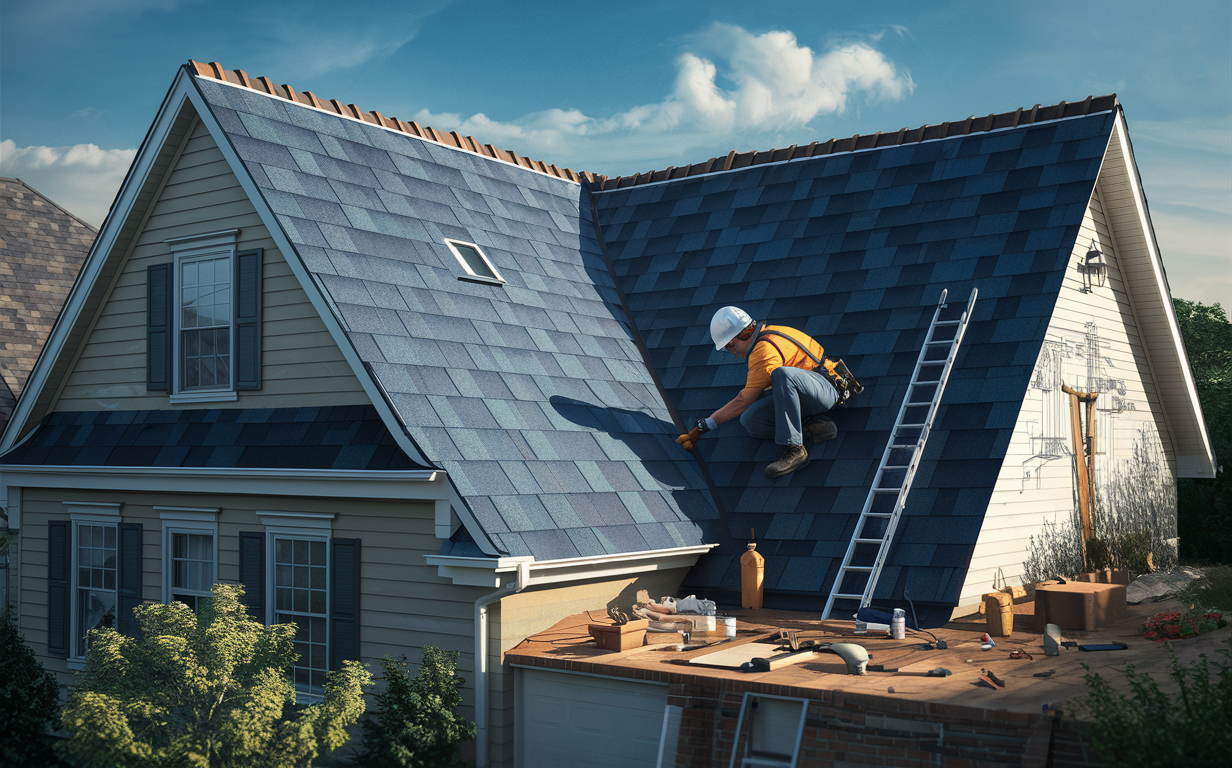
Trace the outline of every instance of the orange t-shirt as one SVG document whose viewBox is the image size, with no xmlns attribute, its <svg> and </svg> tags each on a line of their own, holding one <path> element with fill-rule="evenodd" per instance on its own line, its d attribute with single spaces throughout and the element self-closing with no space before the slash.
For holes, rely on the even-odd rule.
<svg viewBox="0 0 1232 768">
<path fill-rule="evenodd" d="M 754 389 L 759 393 L 769 387 L 773 370 L 784 365 L 808 370 L 812 370 L 817 367 L 813 360 L 792 341 L 779 336 L 762 334 L 749 353 L 747 360 L 748 366 L 746 389 Z M 819 359 L 823 359 L 824 348 L 804 332 L 785 326 L 764 326 L 763 331 L 776 331 L 797 340 Z"/>
</svg>

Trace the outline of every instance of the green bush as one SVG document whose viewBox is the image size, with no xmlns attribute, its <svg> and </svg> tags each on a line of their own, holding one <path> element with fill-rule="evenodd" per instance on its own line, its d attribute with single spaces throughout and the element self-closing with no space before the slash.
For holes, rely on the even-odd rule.
<svg viewBox="0 0 1232 768">
<path fill-rule="evenodd" d="M 1153 570 L 1152 544 L 1150 534 L 1146 532 L 1135 532 L 1122 535 L 1116 542 L 1114 560 L 1119 568 L 1135 573 L 1146 573 Z"/>
<path fill-rule="evenodd" d="M 412 681 L 405 661 L 385 656 L 381 663 L 387 685 L 385 692 L 375 694 L 378 704 L 378 716 L 364 721 L 365 751 L 356 762 L 364 768 L 459 768 L 472 764 L 457 757 L 458 747 L 464 741 L 475 738 L 476 726 L 456 712 L 462 700 L 459 689 L 464 680 L 456 674 L 457 651 L 446 651 L 425 645 L 421 668 Z"/>
<path fill-rule="evenodd" d="M 1231 639 L 1228 647 L 1216 651 L 1222 658 L 1211 663 L 1204 653 L 1192 666 L 1183 666 L 1173 653 L 1169 675 L 1179 687 L 1177 695 L 1165 694 L 1150 675 L 1136 673 L 1132 664 L 1124 672 L 1131 689 L 1129 696 L 1118 693 L 1110 684 L 1086 665 L 1085 681 L 1089 691 L 1079 705 L 1091 719 L 1088 732 L 1096 749 L 1107 765 L 1122 768 L 1174 768 L 1181 765 L 1210 766 L 1225 764 L 1232 747 L 1232 646 Z"/>
<path fill-rule="evenodd" d="M 365 709 L 362 688 L 372 677 L 358 662 L 346 661 L 340 670 L 330 672 L 320 702 L 299 707 L 289 673 L 297 657 L 292 644 L 297 627 L 291 624 L 264 626 L 249 617 L 240 600 L 242 587 L 215 584 L 210 599 L 197 614 L 181 603 L 139 606 L 134 612 L 142 633 L 134 639 L 109 628 L 91 631 L 85 666 L 60 719 L 72 738 L 58 746 L 64 756 L 83 768 L 164 768 L 186 766 L 217 768 L 281 768 L 310 765 L 320 752 L 335 749 L 350 738 L 345 729 L 357 721 Z"/>
<path fill-rule="evenodd" d="M 1178 593 L 1178 600 L 1184 604 L 1201 609 L 1214 609 L 1222 611 L 1226 615 L 1232 614 L 1232 566 L 1224 565 L 1211 567 L 1204 570 L 1201 576 L 1193 581 Z"/>
<path fill-rule="evenodd" d="M 1112 565 L 1113 561 L 1112 554 L 1107 543 L 1100 537 L 1092 536 L 1086 543 L 1086 562 L 1088 570 L 1101 570 Z"/>
<path fill-rule="evenodd" d="M 37 767 L 62 765 L 52 751 L 50 730 L 59 712 L 59 688 L 53 675 L 42 667 L 31 650 L 22 640 L 10 610 L 5 610 L 0 616 L 0 724 L 0 765 Z"/>
</svg>

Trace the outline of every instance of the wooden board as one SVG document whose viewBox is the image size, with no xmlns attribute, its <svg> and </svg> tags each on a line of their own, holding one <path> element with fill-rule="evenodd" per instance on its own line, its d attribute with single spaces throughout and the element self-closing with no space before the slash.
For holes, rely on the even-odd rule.
<svg viewBox="0 0 1232 768">
<path fill-rule="evenodd" d="M 791 651 L 783 652 L 777 652 L 774 644 L 752 642 L 737 646 L 726 648 L 692 658 L 688 663 L 694 665 L 737 670 L 745 663 L 750 661 L 754 658 L 762 658 L 771 659 L 777 656 L 790 655 Z"/>
</svg>

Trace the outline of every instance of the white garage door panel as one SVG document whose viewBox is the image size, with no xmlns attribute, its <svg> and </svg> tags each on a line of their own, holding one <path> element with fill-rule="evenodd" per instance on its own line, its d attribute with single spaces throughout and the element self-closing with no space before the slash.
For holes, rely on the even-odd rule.
<svg viewBox="0 0 1232 768">
<path fill-rule="evenodd" d="M 628 767 L 655 766 L 667 693 L 666 686 L 521 668 L 519 682 L 519 748 L 522 768 L 563 768 L 569 766 Z"/>
</svg>

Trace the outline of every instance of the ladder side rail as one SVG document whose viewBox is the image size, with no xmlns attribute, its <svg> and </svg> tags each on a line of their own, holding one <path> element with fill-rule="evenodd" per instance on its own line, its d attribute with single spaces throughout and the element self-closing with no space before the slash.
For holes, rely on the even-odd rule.
<svg viewBox="0 0 1232 768">
<path fill-rule="evenodd" d="M 920 347 L 920 353 L 915 359 L 915 366 L 907 386 L 907 391 L 898 407 L 898 414 L 890 431 L 890 437 L 881 455 L 881 460 L 873 477 L 872 486 L 864 501 L 864 507 L 860 511 L 860 517 L 856 519 L 855 530 L 851 532 L 851 539 L 841 561 L 822 614 L 822 620 L 828 619 L 834 604 L 834 595 L 838 594 L 843 582 L 844 573 L 851 567 L 851 558 L 855 554 L 856 540 L 864 526 L 865 519 L 877 497 L 877 488 L 880 484 L 883 473 L 882 468 L 890 458 L 892 447 L 901 427 L 913 387 L 919 375 L 919 369 L 929 348 L 929 341 L 933 336 L 933 330 L 941 315 L 941 309 L 945 308 L 945 298 L 949 290 L 942 288 L 941 296 L 933 312 L 933 320 L 929 324 L 928 332 L 924 333 L 924 342 Z M 918 439 L 914 451 L 918 453 L 920 444 Z M 887 525 L 887 534 L 891 527 Z M 923 439 L 924 433 L 919 434 Z"/>
<path fill-rule="evenodd" d="M 889 547 L 914 479 L 916 469 L 938 408 L 959 349 L 969 323 L 973 306 L 978 294 L 978 289 L 973 289 L 958 326 L 929 410 L 912 465 L 907 474 L 874 563 L 874 569 L 865 587 L 865 594 L 861 603 L 862 607 L 869 605 L 885 561 L 888 557 Z"/>
</svg>

